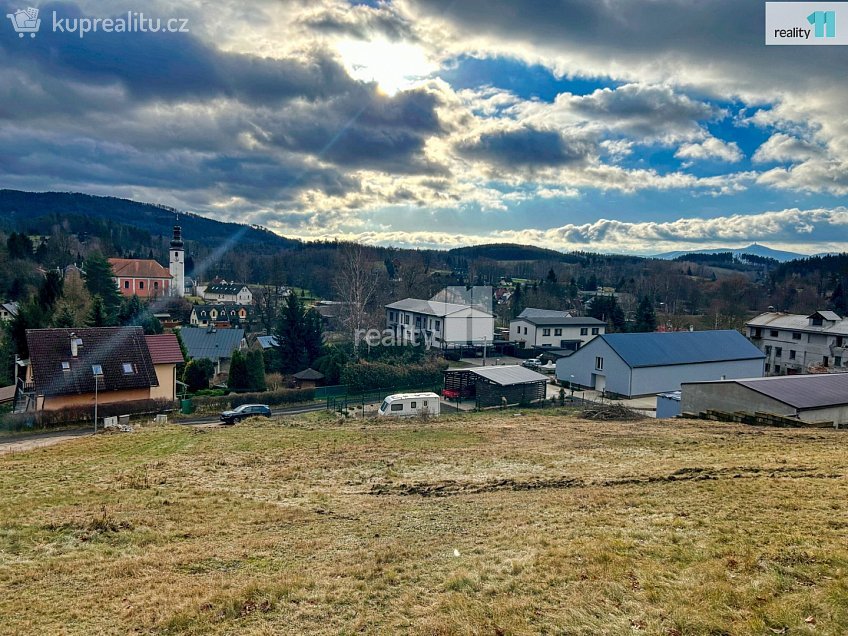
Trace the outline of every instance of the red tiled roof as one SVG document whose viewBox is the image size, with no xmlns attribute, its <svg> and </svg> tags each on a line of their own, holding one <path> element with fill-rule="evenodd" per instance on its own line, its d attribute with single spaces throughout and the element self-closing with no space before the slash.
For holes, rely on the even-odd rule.
<svg viewBox="0 0 848 636">
<path fill-rule="evenodd" d="M 112 267 L 115 276 L 121 278 L 152 278 L 171 279 L 171 275 L 168 269 L 167 269 L 157 262 L 149 259 L 133 259 L 111 258 L 108 261 Z"/>
<path fill-rule="evenodd" d="M 34 382 L 38 393 L 50 396 L 93 393 L 96 387 L 91 365 L 100 365 L 103 375 L 98 387 L 100 391 L 126 390 L 159 386 L 149 351 L 144 339 L 143 330 L 139 327 L 101 327 L 94 328 L 28 329 L 26 333 Z M 71 354 L 71 333 L 81 340 L 77 357 Z M 126 363 L 128 370 L 123 369 Z"/>
<path fill-rule="evenodd" d="M 159 364 L 177 364 L 185 362 L 176 335 L 172 333 L 169 334 L 151 335 L 145 335 L 145 339 L 154 365 Z"/>
</svg>

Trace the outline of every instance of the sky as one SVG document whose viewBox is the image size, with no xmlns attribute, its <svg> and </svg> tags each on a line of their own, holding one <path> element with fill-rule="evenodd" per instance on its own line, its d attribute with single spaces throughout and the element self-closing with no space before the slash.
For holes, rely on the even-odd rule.
<svg viewBox="0 0 848 636">
<path fill-rule="evenodd" d="M 848 46 L 764 46 L 764 2 L 757 0 L 535 0 L 394 0 L 367 2 L 336 0 L 183 0 L 138 2 L 85 0 L 38 3 L 42 25 L 36 37 L 18 37 L 8 19 L 0 24 L 0 188 L 76 191 L 162 204 L 224 220 L 261 225 L 283 235 L 307 240 L 338 238 L 383 245 L 445 248 L 493 242 L 514 242 L 558 249 L 642 254 L 757 243 L 803 253 L 848 250 L 848 82 L 844 81 Z M 130 10 L 188 32 L 69 32 L 77 18 L 125 18 Z M 0 16 L 24 8 L 0 0 Z"/>
</svg>

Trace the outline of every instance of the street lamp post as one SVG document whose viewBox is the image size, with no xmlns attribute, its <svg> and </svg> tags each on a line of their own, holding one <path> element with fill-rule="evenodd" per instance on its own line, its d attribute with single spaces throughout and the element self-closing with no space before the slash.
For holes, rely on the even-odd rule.
<svg viewBox="0 0 848 636">
<path fill-rule="evenodd" d="M 94 420 L 94 433 L 97 434 L 98 406 L 98 395 L 99 381 L 103 376 L 102 366 L 98 364 L 93 364 L 91 368 L 95 384 L 95 397 Z"/>
<path fill-rule="evenodd" d="M 571 393 L 571 398 L 573 402 L 574 392 L 574 378 L 575 378 L 574 374 L 570 374 L 570 382 L 569 382 Z"/>
</svg>

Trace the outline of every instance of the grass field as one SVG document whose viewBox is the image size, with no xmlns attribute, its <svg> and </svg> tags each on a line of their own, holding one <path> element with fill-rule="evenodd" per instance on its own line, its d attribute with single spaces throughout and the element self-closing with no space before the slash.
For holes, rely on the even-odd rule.
<svg viewBox="0 0 848 636">
<path fill-rule="evenodd" d="M 838 431 L 761 429 L 716 423 L 674 422 L 596 423 L 550 412 L 544 415 L 478 414 L 438 421 L 341 423 L 325 414 L 225 428 L 164 427 L 129 434 L 81 438 L 56 447 L 0 457 L 0 634 L 277 634 L 336 633 L 517 634 L 848 634 L 848 437 Z"/>
</svg>

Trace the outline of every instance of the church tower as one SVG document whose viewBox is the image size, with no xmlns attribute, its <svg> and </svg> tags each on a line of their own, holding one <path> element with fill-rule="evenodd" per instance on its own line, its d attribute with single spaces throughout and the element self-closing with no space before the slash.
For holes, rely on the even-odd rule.
<svg viewBox="0 0 848 636">
<path fill-rule="evenodd" d="M 173 237 L 170 246 L 170 273 L 172 277 L 170 291 L 172 296 L 184 297 L 185 293 L 185 283 L 184 266 L 185 262 L 184 245 L 181 234 L 181 227 L 177 225 L 173 229 Z"/>
</svg>

